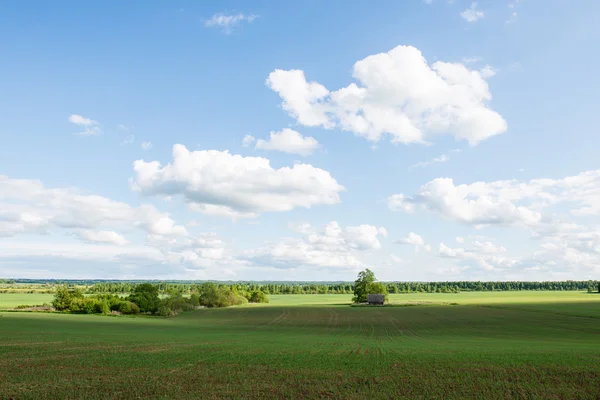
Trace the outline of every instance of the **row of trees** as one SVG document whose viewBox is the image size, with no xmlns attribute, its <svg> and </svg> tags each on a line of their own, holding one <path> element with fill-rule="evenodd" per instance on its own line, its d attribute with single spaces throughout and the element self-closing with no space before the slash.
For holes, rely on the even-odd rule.
<svg viewBox="0 0 600 400">
<path fill-rule="evenodd" d="M 63 286 L 58 287 L 52 304 L 56 310 L 74 313 L 95 314 L 108 314 L 112 312 L 117 312 L 123 314 L 136 314 L 141 313 L 165 316 L 172 316 L 184 311 L 188 311 L 203 307 L 225 307 L 244 304 L 249 302 L 256 303 L 268 303 L 268 296 L 263 292 L 258 291 L 246 292 L 241 292 L 234 288 L 224 285 L 219 285 L 212 283 L 206 283 L 195 286 L 194 290 L 187 297 L 179 290 L 170 291 L 167 295 L 161 298 L 158 285 L 145 283 L 134 286 L 129 296 L 125 296 L 109 293 L 94 294 L 86 297 L 80 289 Z"/>
<path fill-rule="evenodd" d="M 489 282 L 469 281 L 452 281 L 450 282 L 381 282 L 389 293 L 410 293 L 414 292 L 433 293 L 450 293 L 470 291 L 527 291 L 532 290 L 569 291 L 598 290 L 599 281 L 550 281 L 540 282 L 518 281 L 493 281 Z M 218 287 L 228 287 L 232 290 L 250 293 L 255 291 L 267 294 L 352 294 L 355 290 L 355 283 L 285 283 L 243 283 L 218 283 Z M 138 284 L 129 282 L 105 282 L 94 284 L 88 288 L 88 293 L 105 293 L 126 294 L 131 293 Z M 160 293 L 170 293 L 175 291 L 187 294 L 197 291 L 200 285 L 189 283 L 157 283 Z"/>
</svg>

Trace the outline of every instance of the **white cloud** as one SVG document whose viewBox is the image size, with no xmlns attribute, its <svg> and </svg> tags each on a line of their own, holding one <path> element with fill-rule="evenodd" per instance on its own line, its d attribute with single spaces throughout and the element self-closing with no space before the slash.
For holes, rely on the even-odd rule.
<svg viewBox="0 0 600 400">
<path fill-rule="evenodd" d="M 246 157 L 231 154 L 226 151 L 189 151 L 184 145 L 173 145 L 173 162 L 163 167 L 158 161 L 146 162 L 140 159 L 134 162 L 135 177 L 132 181 L 132 188 L 146 195 L 162 195 L 166 196 L 181 194 L 188 203 L 198 210 L 203 211 L 211 209 L 243 217 L 254 216 L 267 211 L 288 211 L 298 207 L 309 208 L 316 205 L 328 205 L 340 203 L 340 192 L 345 190 L 328 172 L 308 164 L 296 164 L 292 167 L 272 168 L 268 159 L 260 157 Z"/>
<path fill-rule="evenodd" d="M 88 136 L 99 135 L 103 133 L 98 122 L 94 120 L 75 114 L 73 114 L 67 119 L 72 123 L 85 129 L 84 131 L 78 133 L 78 135 L 84 136 Z"/>
<path fill-rule="evenodd" d="M 70 188 L 47 188 L 38 180 L 11 179 L 5 176 L 0 176 L 0 210 L 0 236 L 12 236 L 25 233 L 41 233 L 56 229 L 64 229 L 76 232 L 78 237 L 92 241 L 91 233 L 80 233 L 87 231 L 109 231 L 125 229 L 140 228 L 149 234 L 182 235 L 186 234 L 185 228 L 175 224 L 168 214 L 158 211 L 154 206 L 146 205 L 135 207 L 100 196 L 83 194 L 79 190 Z"/>
<path fill-rule="evenodd" d="M 468 64 L 477 63 L 483 60 L 483 58 L 479 56 L 471 56 L 469 57 L 463 57 L 462 59 L 463 63 Z"/>
<path fill-rule="evenodd" d="M 419 235 L 411 231 L 406 238 L 399 239 L 394 243 L 400 244 L 404 244 L 411 245 L 415 246 L 415 251 L 419 251 L 421 248 L 428 252 L 431 251 L 431 246 L 425 243 L 425 240 Z"/>
<path fill-rule="evenodd" d="M 319 142 L 312 137 L 304 137 L 298 132 L 289 128 L 285 128 L 278 132 L 270 132 L 270 136 L 269 140 L 257 139 L 255 149 L 274 150 L 292 154 L 296 154 L 304 156 L 310 156 L 315 150 L 319 148 Z M 244 137 L 244 145 L 246 145 L 248 136 Z"/>
<path fill-rule="evenodd" d="M 485 65 L 480 71 L 481 75 L 485 78 L 490 78 L 496 75 L 498 71 L 492 67 L 488 65 Z"/>
<path fill-rule="evenodd" d="M 578 175 L 555 179 L 534 179 L 527 182 L 515 180 L 511 180 L 455 185 L 451 178 L 437 178 L 423 185 L 416 196 L 400 194 L 393 195 L 388 198 L 388 206 L 393 210 L 413 211 L 419 206 L 439 214 L 448 219 L 475 226 L 490 225 L 500 225 L 524 227 L 532 230 L 538 234 L 550 233 L 572 229 L 573 225 L 560 220 L 551 208 L 555 206 L 567 207 L 568 212 L 560 218 L 600 216 L 600 170 L 585 171 Z"/>
<path fill-rule="evenodd" d="M 153 146 L 152 142 L 148 141 L 145 141 L 141 143 L 141 149 L 147 151 L 145 150 L 150 150 Z"/>
<path fill-rule="evenodd" d="M 229 34 L 233 32 L 234 28 L 244 22 L 252 23 L 258 16 L 253 14 L 247 15 L 240 13 L 236 14 L 216 13 L 209 19 L 205 21 L 205 27 L 216 27 L 221 28 L 224 33 Z"/>
<path fill-rule="evenodd" d="M 456 242 L 461 244 L 464 243 L 465 240 L 464 237 L 457 236 L 456 239 L 455 237 Z"/>
<path fill-rule="evenodd" d="M 513 267 L 518 264 L 519 260 L 501 255 L 501 253 L 507 252 L 505 248 L 501 246 L 497 246 L 488 241 L 484 242 L 473 241 L 473 249 L 455 248 L 451 248 L 447 246 L 442 242 L 439 246 L 438 256 L 444 258 L 449 258 L 458 260 L 462 263 L 470 263 L 481 268 L 486 271 L 494 271 L 505 270 Z"/>
<path fill-rule="evenodd" d="M 168 213 L 161 212 L 152 205 L 143 204 L 137 207 L 100 196 L 86 194 L 75 188 L 46 188 L 40 181 L 16 179 L 0 176 L 0 236 L 4 237 L 0 258 L 0 265 L 29 262 L 60 269 L 67 260 L 92 261 L 102 263 L 99 267 L 103 277 L 107 274 L 117 274 L 124 265 L 131 266 L 138 276 L 158 276 L 173 274 L 183 277 L 211 267 L 217 276 L 222 268 L 236 268 L 246 265 L 247 261 L 236 259 L 225 243 L 213 233 L 190 234 L 185 227 L 176 223 Z M 145 234 L 145 243 L 133 243 L 125 236 L 140 237 L 139 233 Z M 29 235 L 27 242 L 15 241 L 22 235 Z M 83 274 L 88 275 L 88 270 L 78 270 L 78 278 Z M 30 241 L 34 234 L 44 239 Z"/>
<path fill-rule="evenodd" d="M 124 236 L 116 232 L 112 231 L 103 231 L 83 230 L 79 230 L 74 233 L 81 239 L 88 242 L 95 243 L 105 243 L 123 246 L 130 243 Z"/>
<path fill-rule="evenodd" d="M 480 19 L 484 18 L 484 12 L 476 9 L 478 4 L 477 2 L 472 2 L 470 8 L 466 9 L 460 13 L 461 17 L 470 23 L 475 22 Z"/>
<path fill-rule="evenodd" d="M 256 139 L 251 135 L 245 135 L 243 139 L 242 143 L 244 147 L 248 147 L 252 144 L 255 143 Z"/>
<path fill-rule="evenodd" d="M 382 248 L 378 237 L 387 235 L 385 228 L 368 225 L 353 226 L 342 228 L 337 222 L 333 221 L 318 230 L 307 224 L 293 225 L 294 230 L 304 235 L 302 239 L 289 238 L 246 252 L 245 257 L 255 264 L 286 268 L 313 267 L 351 269 L 361 268 L 365 265 L 357 256 L 361 253 Z"/>
<path fill-rule="evenodd" d="M 329 92 L 323 85 L 315 82 L 307 82 L 303 71 L 299 70 L 283 70 L 277 69 L 270 73 L 266 81 L 267 86 L 278 93 L 283 100 L 282 106 L 285 111 L 297 120 L 300 124 L 311 127 L 318 126 L 322 126 L 329 128 L 334 126 L 327 115 L 328 105 L 324 101 Z"/>
<path fill-rule="evenodd" d="M 540 250 L 532 254 L 523 264 L 531 268 L 536 267 L 547 270 L 556 271 L 558 267 L 569 272 L 569 276 L 576 274 L 583 277 L 594 279 L 600 272 L 600 229 L 596 228 L 585 228 L 581 227 L 578 229 L 573 229 L 570 231 L 559 231 L 541 237 Z"/>
<path fill-rule="evenodd" d="M 283 99 L 282 108 L 302 125 L 329 128 L 338 127 L 374 142 L 378 141 L 386 134 L 393 143 L 427 143 L 427 139 L 437 135 L 448 134 L 474 145 L 488 138 L 502 133 L 507 129 L 506 122 L 498 113 L 488 108 L 487 104 L 492 98 L 485 78 L 480 71 L 468 69 L 465 65 L 458 63 L 436 62 L 429 65 L 419 50 L 410 46 L 399 46 L 386 53 L 372 55 L 355 63 L 352 76 L 358 81 L 336 91 L 331 92 L 324 86 L 316 82 L 308 82 L 302 70 L 274 70 L 265 83 Z"/>
<path fill-rule="evenodd" d="M 69 117 L 69 121 L 77 125 L 82 126 L 94 125 L 98 124 L 98 122 L 84 117 L 80 115 L 74 114 L 73 114 Z"/>
<path fill-rule="evenodd" d="M 424 161 L 413 164 L 408 168 L 423 168 L 433 164 L 442 163 L 446 162 L 450 160 L 449 156 L 443 154 L 439 156 L 432 159 L 428 161 Z"/>
</svg>

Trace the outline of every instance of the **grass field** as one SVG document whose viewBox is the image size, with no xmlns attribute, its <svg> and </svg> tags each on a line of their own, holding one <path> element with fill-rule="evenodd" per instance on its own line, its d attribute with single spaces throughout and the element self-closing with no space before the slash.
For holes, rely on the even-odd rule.
<svg viewBox="0 0 600 400">
<path fill-rule="evenodd" d="M 271 305 L 222 309 L 206 309 L 167 319 L 152 317 L 121 317 L 28 313 L 0 313 L 0 398 L 247 398 L 251 399 L 274 398 L 483 398 L 597 399 L 600 385 L 600 295 L 571 292 L 495 292 L 483 293 L 393 295 L 392 301 L 456 302 L 462 305 L 430 305 L 406 307 L 350 307 L 343 304 L 350 296 L 334 295 L 271 296 Z"/>
<path fill-rule="evenodd" d="M 46 303 L 51 303 L 53 299 L 54 295 L 53 294 L 33 293 L 34 294 L 26 293 L 0 293 L 0 309 L 14 308 L 19 305 L 40 305 Z"/>
</svg>

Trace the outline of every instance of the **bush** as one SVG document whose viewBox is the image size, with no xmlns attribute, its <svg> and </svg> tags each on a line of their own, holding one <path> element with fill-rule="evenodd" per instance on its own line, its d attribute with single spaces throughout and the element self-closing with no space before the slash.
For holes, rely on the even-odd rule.
<svg viewBox="0 0 600 400">
<path fill-rule="evenodd" d="M 190 297 L 189 302 L 191 306 L 195 308 L 199 306 L 200 306 L 200 297 L 198 293 L 195 292 L 190 295 Z"/>
<path fill-rule="evenodd" d="M 105 301 L 108 305 L 111 311 L 119 311 L 119 305 L 123 300 L 124 299 L 119 296 L 111 294 L 97 294 L 89 297 L 92 298 L 96 299 L 100 301 Z"/>
<path fill-rule="evenodd" d="M 226 307 L 234 305 L 240 305 L 245 304 L 249 301 L 245 297 L 238 293 L 237 289 L 235 287 L 223 286 L 219 286 L 213 283 L 204 283 L 198 286 L 200 305 L 211 308 L 216 307 Z"/>
<path fill-rule="evenodd" d="M 225 307 L 235 305 L 243 305 L 248 303 L 248 299 L 241 295 L 231 293 L 228 297 L 228 305 L 225 305 Z"/>
<path fill-rule="evenodd" d="M 95 300 L 94 309 L 94 313 L 105 314 L 110 314 L 110 308 L 107 302 L 102 300 Z"/>
<path fill-rule="evenodd" d="M 250 294 L 249 299 L 249 301 L 253 303 L 268 303 L 269 301 L 268 297 L 264 292 L 260 291 L 254 291 Z"/>
<path fill-rule="evenodd" d="M 92 314 L 96 311 L 96 306 L 97 300 L 90 298 L 79 298 L 72 301 L 71 305 L 67 311 L 69 311 L 73 313 Z"/>
<path fill-rule="evenodd" d="M 148 283 L 144 283 L 136 286 L 133 293 L 129 297 L 129 301 L 135 303 L 139 308 L 141 312 L 155 313 L 160 305 L 160 300 L 158 292 L 158 287 L 154 285 Z"/>
<path fill-rule="evenodd" d="M 168 307 L 163 305 L 162 305 L 158 307 L 156 314 L 160 316 L 168 317 L 174 315 L 173 311 Z"/>
<path fill-rule="evenodd" d="M 55 296 L 53 300 L 52 305 L 56 310 L 61 311 L 66 311 L 71 309 L 74 303 L 80 302 L 84 297 L 83 293 L 78 289 L 71 290 L 66 286 L 58 286 Z"/>
<path fill-rule="evenodd" d="M 123 314 L 138 314 L 140 311 L 139 307 L 134 303 L 129 301 L 121 301 L 118 305 L 117 311 Z"/>
<path fill-rule="evenodd" d="M 384 302 L 387 303 L 388 301 L 388 294 L 386 286 L 383 283 L 379 282 L 372 282 L 368 284 L 367 283 L 366 291 L 368 297 L 368 294 L 383 294 L 384 296 Z"/>
</svg>

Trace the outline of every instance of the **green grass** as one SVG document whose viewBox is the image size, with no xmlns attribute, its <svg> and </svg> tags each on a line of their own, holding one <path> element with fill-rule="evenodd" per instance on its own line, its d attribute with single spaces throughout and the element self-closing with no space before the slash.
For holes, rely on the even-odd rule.
<svg viewBox="0 0 600 400">
<path fill-rule="evenodd" d="M 46 303 L 51 303 L 53 299 L 53 294 L 33 293 L 35 294 L 23 293 L 0 293 L 0 309 L 4 309 L 13 308 L 19 305 L 40 305 Z"/>
<path fill-rule="evenodd" d="M 342 305 L 350 296 L 332 295 L 271 296 L 270 305 L 202 310 L 167 319 L 152 317 L 120 317 L 27 313 L 0 313 L 0 398 L 165 398 L 328 398 L 371 399 L 408 398 L 499 398 L 596 399 L 600 382 L 600 296 L 574 292 L 495 292 L 483 293 L 394 295 L 392 301 L 459 302 L 460 306 L 352 307 Z"/>
</svg>

